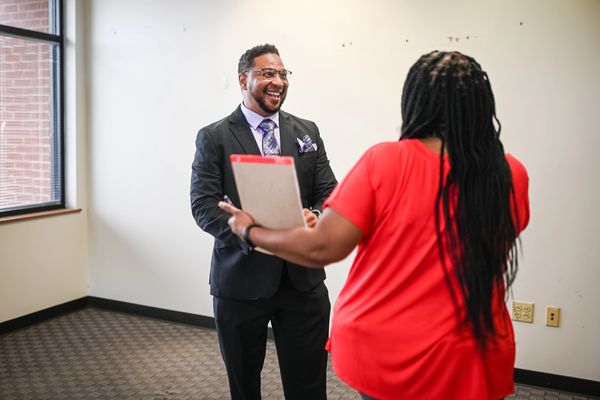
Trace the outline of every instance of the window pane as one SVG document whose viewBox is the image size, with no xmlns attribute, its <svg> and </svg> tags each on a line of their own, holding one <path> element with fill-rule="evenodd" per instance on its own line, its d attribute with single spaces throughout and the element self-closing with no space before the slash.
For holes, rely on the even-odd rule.
<svg viewBox="0 0 600 400">
<path fill-rule="evenodd" d="M 56 27 L 50 22 L 54 19 L 51 18 L 53 11 L 50 4 L 55 2 L 47 0 L 0 0 L 0 24 L 13 26 L 15 27 L 33 30 L 46 33 L 57 34 Z"/>
<path fill-rule="evenodd" d="M 0 212 L 32 206 L 49 206 L 61 203 L 60 143 L 57 125 L 56 78 L 57 45 L 17 38 L 0 36 Z"/>
</svg>

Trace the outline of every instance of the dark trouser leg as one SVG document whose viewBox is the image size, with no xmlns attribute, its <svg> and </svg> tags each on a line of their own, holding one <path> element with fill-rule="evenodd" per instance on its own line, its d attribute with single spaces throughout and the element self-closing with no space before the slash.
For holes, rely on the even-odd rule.
<svg viewBox="0 0 600 400">
<path fill-rule="evenodd" d="M 260 375 L 264 363 L 267 335 L 267 325 L 273 311 L 271 302 L 267 300 L 233 300 L 214 297 L 213 302 L 215 319 L 221 352 L 227 372 L 232 400 L 261 400 L 261 392 Z"/>
<path fill-rule="evenodd" d="M 327 288 L 322 283 L 311 291 L 303 293 L 297 291 L 290 285 L 283 284 L 278 293 L 279 301 L 279 307 L 273 317 L 272 322 L 283 385 L 286 400 L 326 400 L 326 379 L 327 353 L 324 348 L 327 340 L 329 323 L 330 305 Z"/>
<path fill-rule="evenodd" d="M 377 400 L 373 398 L 359 392 L 359 393 L 361 396 L 362 400 Z"/>
</svg>

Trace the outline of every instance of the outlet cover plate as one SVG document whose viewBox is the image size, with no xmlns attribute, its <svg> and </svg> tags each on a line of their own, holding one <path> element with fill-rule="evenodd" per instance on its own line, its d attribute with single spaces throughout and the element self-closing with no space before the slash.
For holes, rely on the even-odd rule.
<svg viewBox="0 0 600 400">
<path fill-rule="evenodd" d="M 512 302 L 512 319 L 515 321 L 525 322 L 529 323 L 533 323 L 534 307 L 534 302 L 516 301 L 516 300 Z"/>
</svg>

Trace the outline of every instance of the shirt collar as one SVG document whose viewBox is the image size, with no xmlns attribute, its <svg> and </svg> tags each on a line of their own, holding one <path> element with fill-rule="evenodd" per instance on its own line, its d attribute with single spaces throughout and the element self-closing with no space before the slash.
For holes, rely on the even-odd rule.
<svg viewBox="0 0 600 400">
<path fill-rule="evenodd" d="M 269 119 L 275 122 L 277 129 L 279 126 L 279 113 L 277 112 L 269 116 L 265 117 L 262 116 L 247 108 L 242 101 L 241 106 L 241 110 L 250 126 L 255 130 L 257 130 L 260 123 L 265 119 Z"/>
</svg>

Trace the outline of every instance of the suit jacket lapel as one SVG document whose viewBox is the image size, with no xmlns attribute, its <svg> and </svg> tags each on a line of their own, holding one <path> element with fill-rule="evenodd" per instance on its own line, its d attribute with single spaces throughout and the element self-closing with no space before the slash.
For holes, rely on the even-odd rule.
<svg viewBox="0 0 600 400">
<path fill-rule="evenodd" d="M 294 156 L 294 148 L 296 140 L 295 127 L 293 122 L 285 112 L 279 111 L 279 121 L 280 125 L 279 129 L 280 133 L 281 149 L 281 155 L 290 156 Z"/>
<path fill-rule="evenodd" d="M 228 118 L 232 134 L 240 144 L 246 154 L 252 154 L 261 155 L 260 149 L 259 149 L 249 126 L 239 106 Z"/>
</svg>

